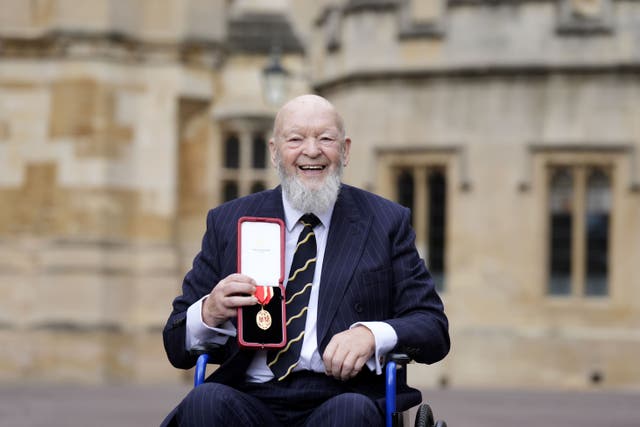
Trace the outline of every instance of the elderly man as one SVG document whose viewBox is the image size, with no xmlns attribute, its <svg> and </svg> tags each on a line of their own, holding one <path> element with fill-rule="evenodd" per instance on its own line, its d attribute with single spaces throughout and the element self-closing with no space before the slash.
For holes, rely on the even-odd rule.
<svg viewBox="0 0 640 427">
<path fill-rule="evenodd" d="M 217 343 L 220 347 L 213 357 L 221 365 L 204 384 L 193 389 L 165 420 L 164 425 L 199 426 L 370 426 L 384 424 L 380 400 L 384 395 L 384 379 L 381 373 L 381 362 L 390 351 L 407 352 L 416 362 L 433 363 L 442 359 L 449 351 L 448 321 L 428 270 L 416 251 L 409 209 L 370 193 L 341 183 L 342 172 L 349 160 L 351 141 L 345 134 L 343 120 L 331 103 L 317 95 L 304 95 L 289 101 L 277 114 L 269 147 L 272 161 L 279 174 L 281 186 L 226 203 L 210 211 L 201 249 L 183 283 L 182 294 L 176 298 L 163 334 L 169 361 L 178 368 L 190 369 L 196 361 L 189 349 L 204 343 Z M 286 304 L 301 332 L 292 335 L 288 325 L 289 344 L 283 349 L 250 349 L 238 347 L 236 309 L 258 305 L 255 279 L 238 273 L 236 261 L 238 219 L 244 216 L 281 218 L 285 225 L 286 298 L 291 298 L 298 274 L 307 276 L 305 288 L 295 290 L 296 299 L 305 303 L 296 309 Z M 404 386 L 398 393 L 398 408 L 402 410 L 419 400 L 419 391 Z M 290 271 L 296 263 L 296 248 L 310 243 L 314 254 L 302 268 Z"/>
</svg>

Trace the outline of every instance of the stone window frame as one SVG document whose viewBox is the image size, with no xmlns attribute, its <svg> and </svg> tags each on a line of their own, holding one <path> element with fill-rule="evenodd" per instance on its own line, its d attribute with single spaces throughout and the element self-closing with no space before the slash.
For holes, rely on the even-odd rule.
<svg viewBox="0 0 640 427">
<path fill-rule="evenodd" d="M 414 192 L 414 206 L 412 210 L 413 227 L 416 233 L 416 245 L 421 255 L 426 259 L 425 255 L 428 251 L 428 201 L 429 196 L 426 184 L 429 173 L 436 170 L 441 171 L 445 178 L 445 214 L 443 254 L 444 262 L 444 267 L 441 280 L 435 282 L 439 292 L 447 292 L 446 279 L 450 257 L 451 228 L 449 219 L 452 215 L 451 209 L 453 193 L 456 187 L 456 181 L 459 190 L 466 191 L 470 188 L 465 176 L 466 171 L 461 170 L 464 150 L 457 146 L 435 147 L 424 148 L 424 144 L 418 147 L 380 148 L 375 150 L 378 166 L 376 170 L 378 171 L 376 184 L 377 192 L 388 199 L 397 201 L 399 196 L 397 192 L 396 183 L 402 171 L 409 171 L 413 174 L 416 185 Z"/>
<path fill-rule="evenodd" d="M 613 201 L 607 212 L 609 220 L 607 234 L 608 247 L 607 254 L 607 272 L 605 292 L 601 294 L 588 293 L 588 262 L 586 261 L 588 249 L 587 222 L 588 202 L 588 183 L 590 175 L 596 171 L 603 171 L 608 179 L 609 191 L 613 200 L 615 165 L 606 160 L 598 162 L 580 159 L 570 162 L 561 162 L 549 161 L 545 171 L 547 182 L 545 188 L 546 196 L 546 222 L 547 258 L 546 263 L 547 279 L 546 296 L 554 298 L 570 297 L 601 298 L 609 298 L 611 291 L 611 261 L 612 229 L 611 220 L 614 215 L 615 205 Z M 571 223 L 570 238 L 569 281 L 567 293 L 553 291 L 551 283 L 551 230 L 550 209 L 551 180 L 554 174 L 561 169 L 569 171 L 572 177 L 571 196 L 572 202 L 570 211 Z"/>
<path fill-rule="evenodd" d="M 636 194 L 635 185 L 627 186 L 626 174 L 633 180 L 633 168 L 629 161 L 634 159 L 632 146 L 624 144 L 606 145 L 587 144 L 583 145 L 534 145 L 529 146 L 529 153 L 532 170 L 531 186 L 521 184 L 520 191 L 531 191 L 536 200 L 537 214 L 540 223 L 537 262 L 540 266 L 538 278 L 538 288 L 546 300 L 550 302 L 592 301 L 598 303 L 610 304 L 616 292 L 615 275 L 616 263 L 608 262 L 608 295 L 598 296 L 585 295 L 584 291 L 586 284 L 585 276 L 586 266 L 582 256 L 585 252 L 584 214 L 586 207 L 584 203 L 584 187 L 572 191 L 581 193 L 576 196 L 577 211 L 572 216 L 577 223 L 573 225 L 574 235 L 572 259 L 571 286 L 569 295 L 555 295 L 548 292 L 550 244 L 549 198 L 551 171 L 555 167 L 569 167 L 581 169 L 583 175 L 588 168 L 601 168 L 609 171 L 610 186 L 612 198 L 611 207 L 609 212 L 608 255 L 609 260 L 615 259 L 620 249 L 620 243 L 612 224 L 619 221 L 621 197 L 625 194 Z"/>
<path fill-rule="evenodd" d="M 227 201 L 225 188 L 235 185 L 237 189 L 237 197 L 242 197 L 251 194 L 257 189 L 266 189 L 272 187 L 275 183 L 272 169 L 270 165 L 270 156 L 268 150 L 268 143 L 272 130 L 272 118 L 240 118 L 236 119 L 225 119 L 220 122 L 218 166 L 218 186 L 219 204 Z M 236 135 L 239 145 L 239 167 L 225 168 L 226 157 L 225 150 L 227 136 Z M 265 141 L 264 167 L 254 167 L 254 140 L 259 134 Z"/>
</svg>

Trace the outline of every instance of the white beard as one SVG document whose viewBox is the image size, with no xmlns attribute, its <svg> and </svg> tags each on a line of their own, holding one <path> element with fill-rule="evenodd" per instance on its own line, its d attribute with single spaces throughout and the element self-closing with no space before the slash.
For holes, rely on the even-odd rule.
<svg viewBox="0 0 640 427">
<path fill-rule="evenodd" d="M 281 181 L 283 192 L 293 208 L 306 213 L 322 213 L 327 211 L 336 203 L 340 188 L 343 169 L 342 162 L 333 174 L 327 176 L 319 189 L 309 188 L 296 176 L 287 174 L 279 156 L 277 156 L 276 167 Z"/>
</svg>

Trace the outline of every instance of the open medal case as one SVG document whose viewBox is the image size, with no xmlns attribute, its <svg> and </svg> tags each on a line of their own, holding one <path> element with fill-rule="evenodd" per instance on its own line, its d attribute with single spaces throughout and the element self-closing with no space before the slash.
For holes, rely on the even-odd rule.
<svg viewBox="0 0 640 427">
<path fill-rule="evenodd" d="M 279 348 L 284 346 L 286 342 L 285 305 L 283 284 L 284 276 L 284 222 L 279 218 L 243 217 L 238 220 L 238 245 L 237 262 L 238 272 L 253 278 L 259 284 L 255 296 L 264 303 L 238 308 L 237 324 L 239 346 L 249 348 Z"/>
</svg>

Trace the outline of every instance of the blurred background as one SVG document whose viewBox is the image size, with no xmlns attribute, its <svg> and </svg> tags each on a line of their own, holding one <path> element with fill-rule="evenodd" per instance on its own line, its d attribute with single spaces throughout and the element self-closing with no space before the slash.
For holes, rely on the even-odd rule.
<svg viewBox="0 0 640 427">
<path fill-rule="evenodd" d="M 452 354 L 434 366 L 411 366 L 411 383 L 429 390 L 443 387 L 578 390 L 640 390 L 640 142 L 640 0 L 0 0 L 0 384 L 185 385 L 191 375 L 171 368 L 162 348 L 161 330 L 202 237 L 207 210 L 227 200 L 277 185 L 266 148 L 275 112 L 286 99 L 311 91 L 330 99 L 343 115 L 354 145 L 344 180 L 411 207 L 419 248 L 438 284 L 451 324 Z"/>
</svg>

